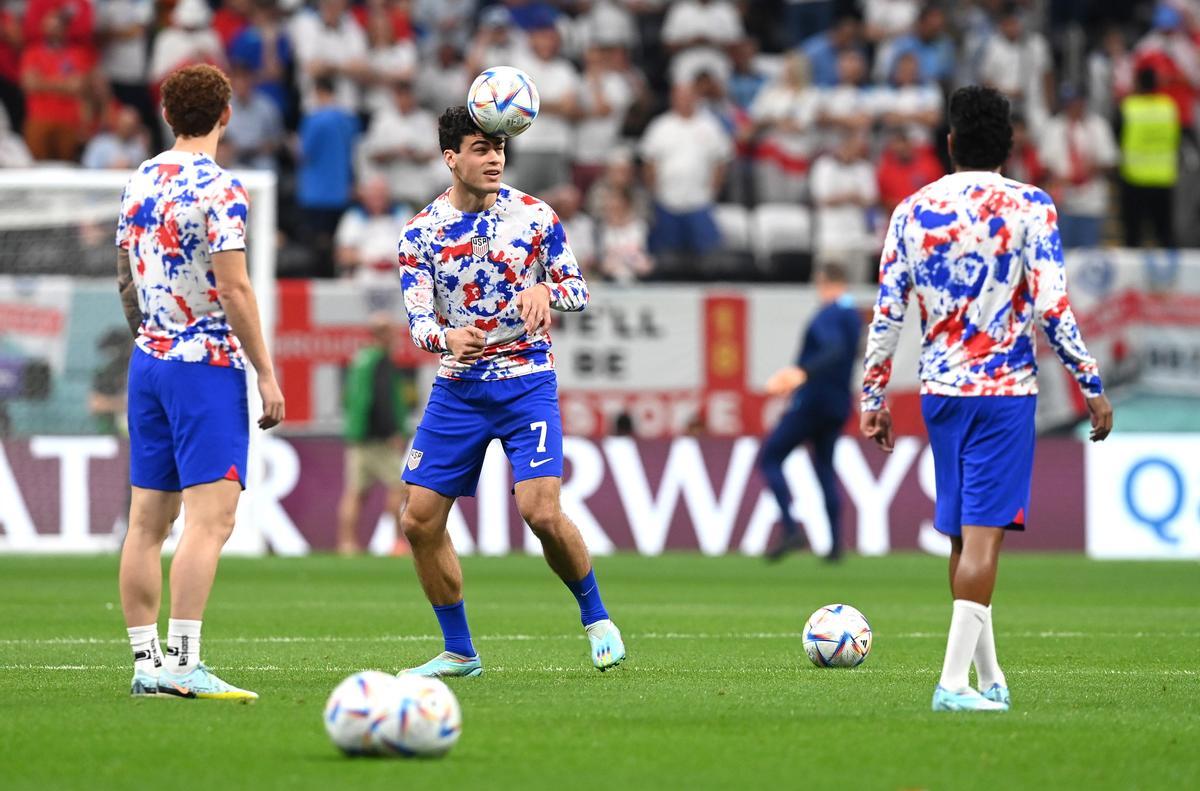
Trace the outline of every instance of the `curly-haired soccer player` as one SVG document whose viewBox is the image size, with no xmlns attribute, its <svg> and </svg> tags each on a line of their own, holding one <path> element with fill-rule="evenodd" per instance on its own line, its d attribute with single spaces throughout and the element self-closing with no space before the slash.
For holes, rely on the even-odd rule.
<svg viewBox="0 0 1200 791">
<path fill-rule="evenodd" d="M 254 366 L 264 410 L 258 426 L 269 429 L 284 418 L 284 402 L 262 334 L 256 301 L 248 278 L 245 245 L 248 198 L 241 184 L 214 161 L 219 139 L 230 120 L 230 82 L 217 68 L 201 64 L 173 72 L 162 85 L 163 114 L 177 137 L 174 147 L 139 165 L 125 187 L 117 231 L 119 288 L 126 317 L 137 340 L 129 366 L 128 413 L 132 494 L 128 530 L 121 554 L 120 593 L 134 657 L 133 694 L 236 700 L 255 700 L 257 694 L 225 683 L 200 662 L 201 622 L 223 545 L 232 532 L 238 499 L 245 484 L 249 433 L 246 361 Z M 171 566 L 171 609 L 166 657 L 160 651 L 157 630 L 162 585 L 160 552 L 182 502 L 186 524 Z"/>
<path fill-rule="evenodd" d="M 1010 707 L 1009 689 L 996 657 L 991 606 L 999 553 L 1006 531 L 1026 529 L 1035 439 L 1036 371 L 1034 326 L 1040 324 L 1058 357 L 1078 383 L 1091 414 L 1093 442 L 1105 439 L 1112 427 L 1112 408 L 1104 394 L 1097 365 L 1086 349 L 1066 295 L 1065 272 L 1055 206 L 1044 190 L 1005 178 L 999 171 L 1013 146 L 1008 100 L 996 90 L 972 86 L 957 90 L 951 98 L 949 148 L 957 170 L 907 197 L 893 213 L 882 256 L 879 295 L 868 337 L 860 428 L 887 452 L 893 447 L 892 422 L 883 398 L 908 301 L 915 290 L 923 335 L 921 405 L 934 457 L 936 485 L 935 528 L 951 538 L 950 574 L 953 610 L 942 674 L 931 703 L 935 711 L 1004 711 Z M 974 659 L 979 691 L 969 685 L 968 672 Z"/>
</svg>

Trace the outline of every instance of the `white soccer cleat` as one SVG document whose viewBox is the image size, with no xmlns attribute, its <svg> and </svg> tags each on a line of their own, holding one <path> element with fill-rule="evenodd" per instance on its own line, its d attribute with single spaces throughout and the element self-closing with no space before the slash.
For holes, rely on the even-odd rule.
<svg viewBox="0 0 1200 791">
<path fill-rule="evenodd" d="M 935 689 L 932 702 L 932 710 L 936 712 L 943 711 L 955 711 L 1006 712 L 1009 708 L 1007 704 L 988 699 L 976 690 L 971 688 L 960 691 L 950 691 L 939 685 Z"/>
<path fill-rule="evenodd" d="M 626 650 L 619 630 L 611 620 L 605 619 L 585 626 L 589 641 L 591 658 L 595 667 L 602 672 L 617 665 L 626 658 Z"/>
</svg>

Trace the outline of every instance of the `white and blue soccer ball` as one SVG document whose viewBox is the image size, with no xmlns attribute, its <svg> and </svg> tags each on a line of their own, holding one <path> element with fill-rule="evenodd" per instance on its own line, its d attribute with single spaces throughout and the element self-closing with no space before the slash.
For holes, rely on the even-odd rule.
<svg viewBox="0 0 1200 791">
<path fill-rule="evenodd" d="M 468 92 L 467 109 L 473 121 L 485 135 L 496 137 L 514 137 L 526 131 L 538 116 L 540 101 L 536 86 L 527 73 L 511 66 L 496 66 L 484 70 L 473 82 Z"/>
<path fill-rule="evenodd" d="M 389 699 L 371 724 L 371 739 L 381 753 L 409 757 L 434 757 L 445 755 L 458 741 L 462 728 L 461 708 L 453 692 L 439 679 L 407 674 L 395 679 L 395 685 L 388 690 Z"/>
<path fill-rule="evenodd" d="M 334 689 L 327 701 L 324 711 L 324 722 L 327 733 L 335 745 L 349 755 L 370 755 L 380 753 L 380 748 L 373 739 L 372 724 L 387 712 L 389 704 L 396 696 L 396 677 L 379 671 L 363 671 L 347 677 Z"/>
<path fill-rule="evenodd" d="M 872 642 L 872 633 L 870 625 L 859 610 L 847 604 L 831 604 L 820 608 L 811 615 L 804 627 L 803 638 L 804 649 L 813 663 L 820 667 L 854 667 L 862 663 L 870 653 Z"/>
</svg>

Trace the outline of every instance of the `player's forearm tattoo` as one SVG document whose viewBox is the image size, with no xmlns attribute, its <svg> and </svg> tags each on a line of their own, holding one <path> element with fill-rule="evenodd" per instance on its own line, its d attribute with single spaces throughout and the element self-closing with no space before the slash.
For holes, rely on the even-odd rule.
<svg viewBox="0 0 1200 791">
<path fill-rule="evenodd" d="M 119 247 L 117 261 L 117 284 L 123 310 L 129 327 L 133 336 L 137 337 L 142 321 L 142 315 L 138 299 L 137 288 L 133 280 L 129 251 Z"/>
</svg>

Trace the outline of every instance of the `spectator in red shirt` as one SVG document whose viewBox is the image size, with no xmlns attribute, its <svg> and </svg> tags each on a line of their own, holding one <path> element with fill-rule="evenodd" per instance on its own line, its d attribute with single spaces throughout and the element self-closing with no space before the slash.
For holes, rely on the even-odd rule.
<svg viewBox="0 0 1200 791">
<path fill-rule="evenodd" d="M 886 141 L 877 169 L 877 176 L 880 200 L 885 216 L 890 215 L 897 205 L 914 192 L 944 175 L 944 168 L 928 144 L 915 144 L 909 130 L 902 126 L 894 126 L 886 131 Z"/>
<path fill-rule="evenodd" d="M 220 38 L 223 46 L 227 49 L 236 36 L 250 24 L 251 0 L 222 0 L 220 7 L 213 14 L 211 25 Z"/>
<path fill-rule="evenodd" d="M 63 21 L 65 42 L 83 48 L 89 57 L 94 58 L 96 53 L 94 8 L 91 0 L 27 0 L 23 22 L 23 31 L 26 44 L 31 45 L 41 42 L 45 34 L 44 20 L 49 16 L 59 16 Z"/>
<path fill-rule="evenodd" d="M 87 78 L 92 62 L 83 48 L 66 43 L 67 20 L 61 15 L 52 13 L 43 16 L 42 41 L 27 48 L 21 58 L 20 76 L 26 99 L 25 140 L 35 159 L 75 161 L 79 151 L 81 130 L 85 121 L 83 96 L 87 86 Z"/>
</svg>

